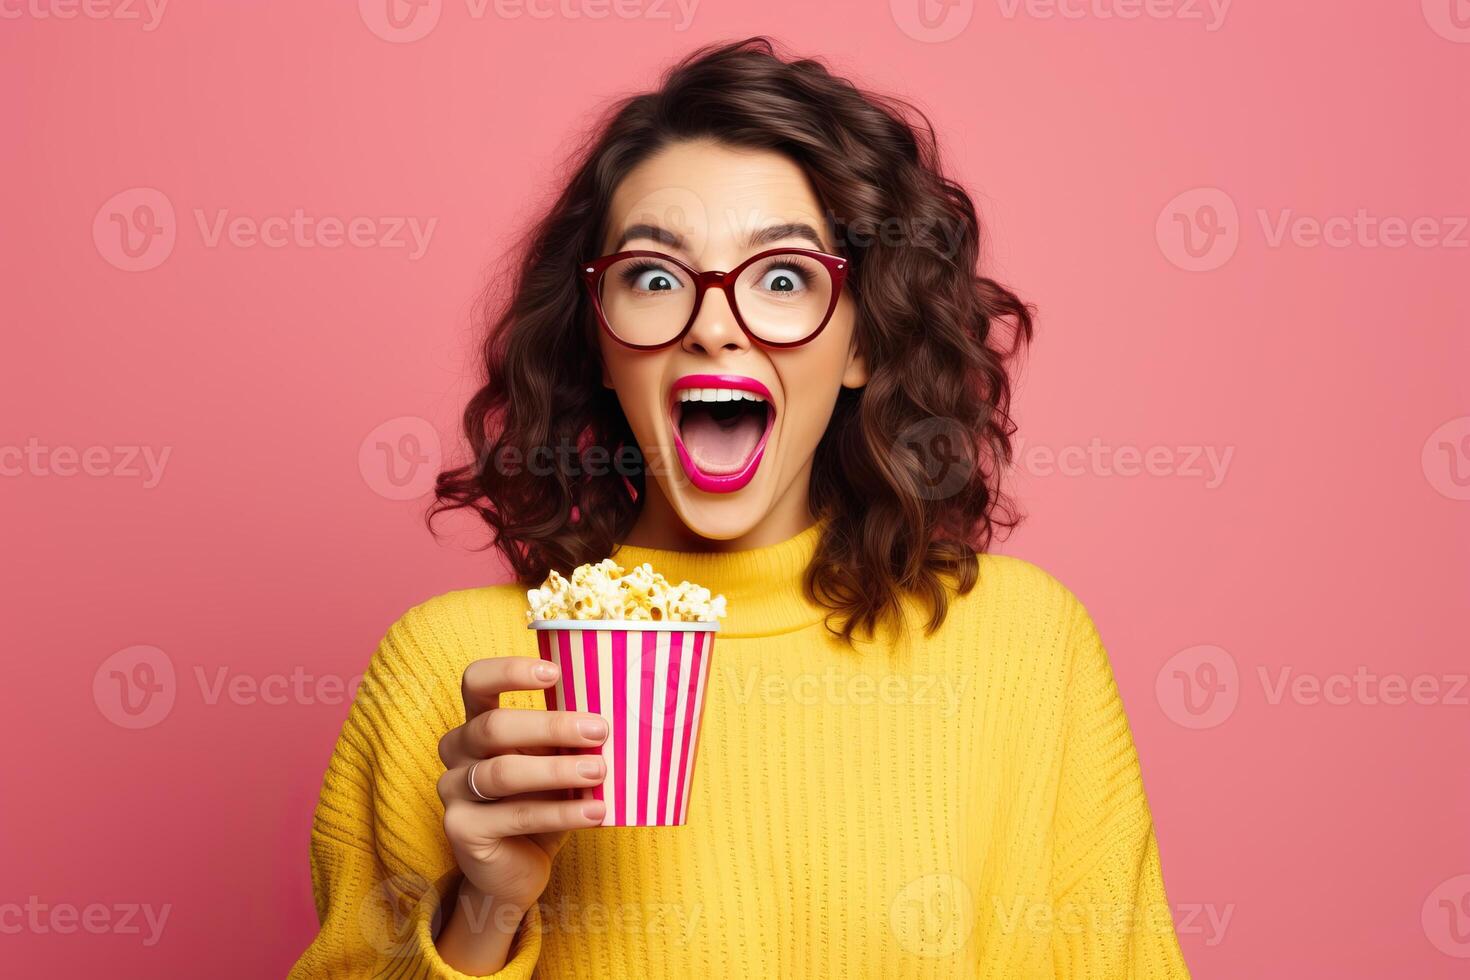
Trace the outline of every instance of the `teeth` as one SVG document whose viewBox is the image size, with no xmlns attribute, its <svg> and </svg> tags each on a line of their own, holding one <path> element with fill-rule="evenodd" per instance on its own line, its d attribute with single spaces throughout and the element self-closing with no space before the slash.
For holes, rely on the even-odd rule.
<svg viewBox="0 0 1470 980">
<path fill-rule="evenodd" d="M 741 389 L 723 388 L 687 388 L 680 390 L 677 394 L 677 401 L 682 402 L 694 401 L 707 402 L 719 402 L 737 400 L 747 400 L 755 402 L 764 402 L 765 398 L 757 393 Z"/>
</svg>

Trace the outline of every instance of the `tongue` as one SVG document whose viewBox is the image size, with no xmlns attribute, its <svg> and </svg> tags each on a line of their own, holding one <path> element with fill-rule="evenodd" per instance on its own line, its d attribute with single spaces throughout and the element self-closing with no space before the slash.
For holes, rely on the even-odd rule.
<svg viewBox="0 0 1470 980">
<path fill-rule="evenodd" d="M 718 420 L 705 408 L 692 409 L 686 403 L 680 428 L 681 439 L 692 460 L 701 471 L 712 474 L 722 474 L 734 472 L 740 469 L 754 450 L 763 432 L 764 426 L 758 413 L 745 409 L 727 420 Z"/>
</svg>

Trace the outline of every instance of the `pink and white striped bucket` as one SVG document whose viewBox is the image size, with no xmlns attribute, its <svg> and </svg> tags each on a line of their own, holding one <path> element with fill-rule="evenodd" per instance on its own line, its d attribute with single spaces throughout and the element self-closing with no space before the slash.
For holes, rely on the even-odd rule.
<svg viewBox="0 0 1470 980">
<path fill-rule="evenodd" d="M 609 724 L 609 736 L 599 748 L 563 752 L 601 754 L 607 768 L 604 783 L 581 792 L 582 797 L 605 800 L 608 808 L 601 826 L 680 826 L 686 821 L 701 719 L 717 623 L 544 620 L 533 622 L 541 658 L 560 666 L 557 685 L 545 691 L 547 709 L 584 711 L 602 715 Z"/>
</svg>

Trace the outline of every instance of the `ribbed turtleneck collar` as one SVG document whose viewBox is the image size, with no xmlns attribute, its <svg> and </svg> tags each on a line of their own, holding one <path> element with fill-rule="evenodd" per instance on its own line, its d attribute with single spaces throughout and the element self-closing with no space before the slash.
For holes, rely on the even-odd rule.
<svg viewBox="0 0 1470 980">
<path fill-rule="evenodd" d="M 664 550 L 627 544 L 619 546 L 611 556 L 625 568 L 646 562 L 672 582 L 687 580 L 727 597 L 727 615 L 721 622 L 720 636 L 753 636 L 787 632 L 819 622 L 827 611 L 806 599 L 802 587 L 803 575 L 814 554 L 822 532 L 821 521 L 790 538 L 768 546 L 728 552 Z"/>
</svg>

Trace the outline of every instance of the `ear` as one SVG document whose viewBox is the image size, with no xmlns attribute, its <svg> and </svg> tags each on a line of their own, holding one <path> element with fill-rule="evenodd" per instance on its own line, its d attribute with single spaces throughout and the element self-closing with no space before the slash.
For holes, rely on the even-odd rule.
<svg viewBox="0 0 1470 980">
<path fill-rule="evenodd" d="M 602 379 L 602 385 L 608 389 L 613 389 L 614 385 L 607 367 L 606 360 L 599 358 L 600 362 Z"/>
<path fill-rule="evenodd" d="M 841 381 L 842 386 L 848 388 L 863 388 L 869 380 L 869 372 L 865 357 L 857 351 L 855 343 L 850 351 Z"/>
</svg>

